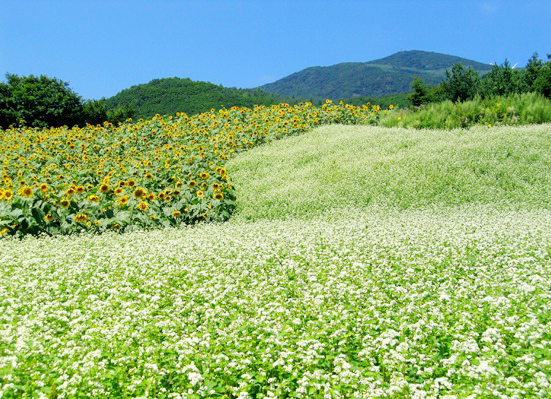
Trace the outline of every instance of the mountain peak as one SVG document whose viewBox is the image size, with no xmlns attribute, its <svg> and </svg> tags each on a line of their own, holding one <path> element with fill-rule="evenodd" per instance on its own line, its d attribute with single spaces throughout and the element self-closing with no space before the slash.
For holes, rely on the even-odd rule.
<svg viewBox="0 0 551 399">
<path fill-rule="evenodd" d="M 310 67 L 283 78 L 275 82 L 264 85 L 258 88 L 272 93 L 303 98 L 329 98 L 334 100 L 362 96 L 376 97 L 410 92 L 414 76 L 419 76 L 426 84 L 439 84 L 445 77 L 445 71 L 450 68 L 456 63 L 462 63 L 467 67 L 471 67 L 480 73 L 486 72 L 491 69 L 491 65 L 486 64 L 456 56 L 419 50 L 399 51 L 387 57 L 367 62 L 345 62 L 325 67 Z"/>
</svg>

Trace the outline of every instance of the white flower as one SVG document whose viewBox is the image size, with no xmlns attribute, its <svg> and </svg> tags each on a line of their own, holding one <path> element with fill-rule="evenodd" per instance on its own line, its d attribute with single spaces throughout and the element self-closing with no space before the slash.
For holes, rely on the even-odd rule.
<svg viewBox="0 0 551 399">
<path fill-rule="evenodd" d="M 201 374 L 200 374 L 196 372 L 191 372 L 187 374 L 188 379 L 190 380 L 191 384 L 195 386 L 196 385 L 202 382 L 204 379 Z"/>
</svg>

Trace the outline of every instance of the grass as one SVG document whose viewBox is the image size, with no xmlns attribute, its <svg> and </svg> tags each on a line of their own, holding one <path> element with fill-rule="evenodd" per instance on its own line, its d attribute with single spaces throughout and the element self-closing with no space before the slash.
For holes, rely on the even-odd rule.
<svg viewBox="0 0 551 399">
<path fill-rule="evenodd" d="M 0 398 L 290 398 L 515 398 L 546 397 L 551 383 L 551 311 L 549 289 L 551 282 L 551 229 L 549 147 L 550 125 L 439 131 L 328 126 L 240 154 L 227 165 L 237 190 L 238 213 L 230 222 L 125 234 L 108 233 L 98 236 L 5 238 L 0 250 Z"/>
<path fill-rule="evenodd" d="M 476 125 L 520 125 L 546 123 L 551 123 L 551 100 L 537 93 L 525 93 L 518 95 L 500 96 L 483 99 L 479 97 L 472 100 L 459 103 L 454 103 L 447 101 L 432 103 L 414 110 L 402 110 L 396 113 L 388 114 L 379 121 L 379 126 L 394 127 L 443 129 L 465 128 Z"/>
</svg>

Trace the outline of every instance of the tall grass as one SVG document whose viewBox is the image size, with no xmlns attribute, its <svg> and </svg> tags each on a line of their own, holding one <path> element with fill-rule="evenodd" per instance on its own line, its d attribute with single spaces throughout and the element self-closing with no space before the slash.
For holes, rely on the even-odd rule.
<svg viewBox="0 0 551 399">
<path fill-rule="evenodd" d="M 551 122 L 551 100 L 547 99 L 538 93 L 526 93 L 522 94 L 503 97 L 495 97 L 484 99 L 479 98 L 461 103 L 453 103 L 449 101 L 430 104 L 415 110 L 403 110 L 381 116 L 378 125 L 386 127 L 402 127 L 444 129 L 465 128 L 479 124 L 494 126 L 499 125 L 520 125 L 546 123 Z"/>
</svg>

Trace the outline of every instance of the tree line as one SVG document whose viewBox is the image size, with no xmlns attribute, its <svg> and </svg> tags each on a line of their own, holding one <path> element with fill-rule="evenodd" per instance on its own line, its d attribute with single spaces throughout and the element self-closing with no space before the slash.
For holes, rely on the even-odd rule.
<svg viewBox="0 0 551 399">
<path fill-rule="evenodd" d="M 48 127 L 71 126 L 84 126 L 88 124 L 96 125 L 107 121 L 113 123 L 123 122 L 134 116 L 135 110 L 130 106 L 125 106 L 109 109 L 105 99 L 97 100 L 84 100 L 70 89 L 68 83 L 44 75 L 38 76 L 31 75 L 24 77 L 10 73 L 6 74 L 7 83 L 0 82 L 0 127 L 5 128 L 12 126 Z"/>
<path fill-rule="evenodd" d="M 548 62 L 541 61 L 537 52 L 529 59 L 525 69 L 514 69 L 506 59 L 502 65 L 494 65 L 490 71 L 482 76 L 471 67 L 467 68 L 461 63 L 454 64 L 451 69 L 447 70 L 445 79 L 438 85 L 433 86 L 425 84 L 421 78 L 415 77 L 411 86 L 413 90 L 408 97 L 413 106 L 419 106 L 433 102 L 439 102 L 447 100 L 454 102 L 462 102 L 474 99 L 477 95 L 483 98 L 495 96 L 502 96 L 532 92 L 537 92 L 548 98 L 551 98 L 551 54 L 547 54 Z"/>
</svg>

